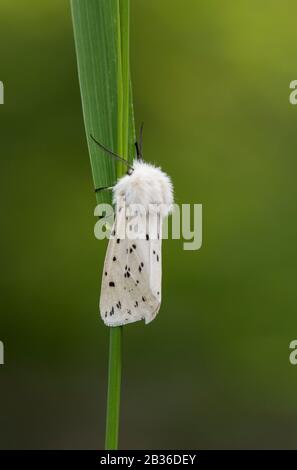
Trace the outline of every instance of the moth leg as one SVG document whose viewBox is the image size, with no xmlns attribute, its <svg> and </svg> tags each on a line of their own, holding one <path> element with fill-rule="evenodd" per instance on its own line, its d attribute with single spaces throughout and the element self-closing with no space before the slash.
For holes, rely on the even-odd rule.
<svg viewBox="0 0 297 470">
<path fill-rule="evenodd" d="M 110 186 L 112 187 L 103 187 L 95 188 L 95 190 L 93 191 L 97 192 L 109 190 L 112 190 L 114 186 Z"/>
</svg>

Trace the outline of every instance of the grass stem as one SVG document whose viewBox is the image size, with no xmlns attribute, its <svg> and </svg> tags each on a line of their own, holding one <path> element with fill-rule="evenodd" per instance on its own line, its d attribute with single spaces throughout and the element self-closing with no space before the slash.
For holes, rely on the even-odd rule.
<svg viewBox="0 0 297 470">
<path fill-rule="evenodd" d="M 129 26 L 130 0 L 71 0 L 71 5 L 78 70 L 85 126 L 93 177 L 94 188 L 110 186 L 127 171 L 126 165 L 106 156 L 103 150 L 89 137 L 92 135 L 105 146 L 132 163 L 135 139 L 134 117 L 130 73 L 129 42 Z M 123 327 L 111 327 L 109 333 L 109 353 L 107 405 L 105 447 L 108 451 L 118 449 L 118 443 L 120 416 L 120 404 Z M 111 203 L 111 193 L 107 191 L 96 192 L 97 203 L 102 202 Z"/>
<path fill-rule="evenodd" d="M 129 48 L 129 30 L 130 0 L 118 0 L 118 7 L 117 11 L 118 17 L 118 38 L 117 42 L 118 50 L 118 116 L 117 147 L 118 152 L 124 159 L 128 160 L 129 138 L 130 75 Z M 106 437 L 105 446 L 106 450 L 114 450 L 118 448 L 119 423 L 120 419 L 120 401 L 121 379 L 122 353 L 122 345 L 123 327 L 110 327 L 110 335 L 108 381 L 107 404 L 106 431 Z M 126 169 L 122 162 L 117 162 L 117 177 L 121 177 L 125 173 Z"/>
<path fill-rule="evenodd" d="M 109 356 L 108 379 L 107 404 L 106 431 L 105 450 L 114 450 L 118 449 L 118 445 L 120 408 L 121 375 L 122 361 L 122 327 L 115 327 L 110 328 L 109 345 Z"/>
</svg>

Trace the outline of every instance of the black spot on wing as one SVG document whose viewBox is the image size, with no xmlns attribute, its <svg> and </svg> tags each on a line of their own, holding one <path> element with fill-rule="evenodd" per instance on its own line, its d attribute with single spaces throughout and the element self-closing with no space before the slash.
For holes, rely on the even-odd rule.
<svg viewBox="0 0 297 470">
<path fill-rule="evenodd" d="M 141 262 L 138 268 L 139 272 L 141 272 L 143 267 L 144 267 L 144 263 L 142 262 Z"/>
<path fill-rule="evenodd" d="M 136 248 L 136 244 L 133 243 L 130 248 L 129 250 L 130 254 L 134 251 L 132 250 L 136 250 L 137 246 Z M 128 249 L 127 252 L 128 254 Z"/>
<path fill-rule="evenodd" d="M 111 287 L 115 287 L 115 283 L 111 281 L 110 283 L 109 281 L 109 286 Z"/>
<path fill-rule="evenodd" d="M 155 252 L 157 251 L 153 250 L 153 255 L 156 255 L 156 261 L 159 262 L 159 255 Z"/>
</svg>

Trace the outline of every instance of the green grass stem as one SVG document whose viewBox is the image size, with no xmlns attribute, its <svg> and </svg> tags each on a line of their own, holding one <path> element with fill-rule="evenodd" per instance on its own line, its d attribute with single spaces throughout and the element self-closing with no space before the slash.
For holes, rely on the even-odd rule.
<svg viewBox="0 0 297 470">
<path fill-rule="evenodd" d="M 85 126 L 94 183 L 94 187 L 109 186 L 113 185 L 117 177 L 121 177 L 126 171 L 125 165 L 120 162 L 116 162 L 106 155 L 102 151 L 90 138 L 90 133 L 98 140 L 130 162 L 133 158 L 135 137 L 134 120 L 131 86 L 130 71 L 129 39 L 130 19 L 130 0 L 71 0 L 72 14 L 80 86 Z M 118 448 L 120 416 L 120 403 L 122 356 L 122 345 L 123 327 L 112 327 L 110 331 L 106 425 L 105 449 L 113 450 Z M 97 202 L 111 202 L 111 197 L 107 192 L 97 193 Z"/>
</svg>

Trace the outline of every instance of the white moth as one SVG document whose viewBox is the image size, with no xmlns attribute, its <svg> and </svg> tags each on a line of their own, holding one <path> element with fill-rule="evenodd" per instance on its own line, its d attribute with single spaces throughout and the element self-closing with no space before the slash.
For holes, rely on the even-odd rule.
<svg viewBox="0 0 297 470">
<path fill-rule="evenodd" d="M 113 199 L 116 206 L 116 218 L 109 242 L 104 265 L 100 301 L 100 313 L 105 324 L 109 326 L 118 326 L 142 320 L 147 324 L 155 318 L 160 308 L 161 300 L 161 277 L 162 273 L 161 262 L 162 220 L 170 213 L 173 203 L 173 187 L 170 179 L 161 169 L 140 160 L 135 160 L 133 164 L 133 171 L 121 178 L 113 188 Z"/>
</svg>

